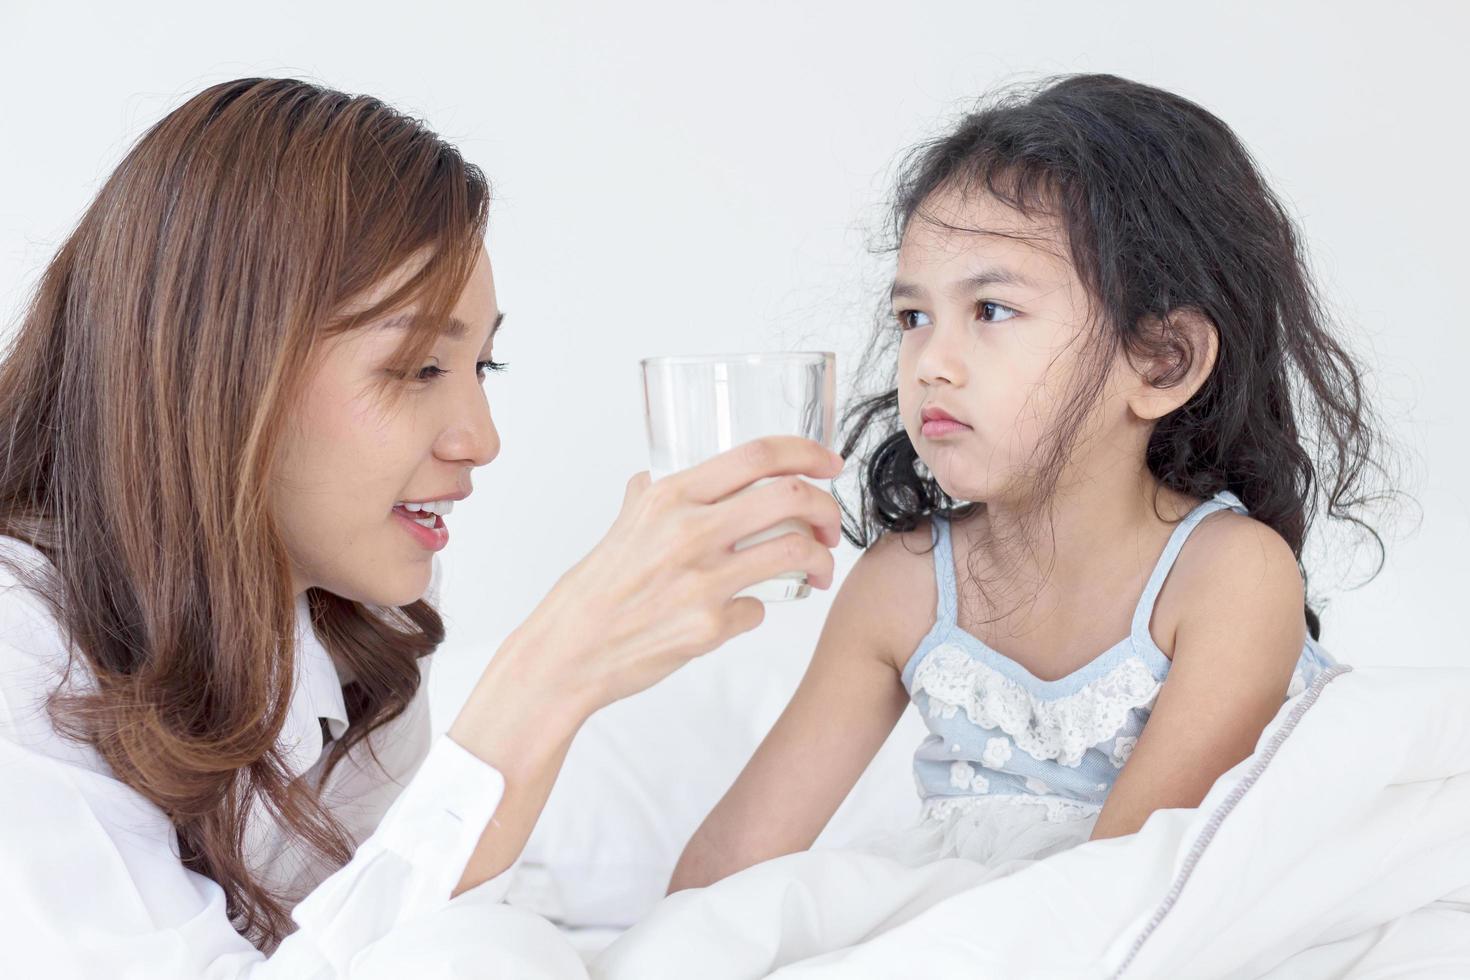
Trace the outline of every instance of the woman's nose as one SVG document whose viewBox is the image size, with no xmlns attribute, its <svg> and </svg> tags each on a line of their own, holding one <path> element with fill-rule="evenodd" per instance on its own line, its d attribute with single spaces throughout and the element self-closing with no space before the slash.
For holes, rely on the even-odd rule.
<svg viewBox="0 0 1470 980">
<path fill-rule="evenodd" d="M 468 403 L 459 409 L 441 435 L 436 450 L 440 457 L 449 461 L 467 463 L 472 466 L 483 466 L 495 459 L 500 450 L 500 438 L 492 416 L 488 401 L 482 389 L 478 389 L 475 397 L 468 399 Z"/>
</svg>

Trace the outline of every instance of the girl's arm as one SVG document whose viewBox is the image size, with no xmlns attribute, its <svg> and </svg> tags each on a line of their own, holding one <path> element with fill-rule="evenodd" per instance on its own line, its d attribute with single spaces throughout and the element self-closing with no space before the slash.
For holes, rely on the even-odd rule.
<svg viewBox="0 0 1470 980">
<path fill-rule="evenodd" d="M 914 599 L 913 558 L 891 534 L 861 556 L 836 595 L 809 667 L 791 700 L 734 784 L 693 835 L 674 870 L 668 892 L 707 885 L 759 862 L 810 847 L 886 739 L 908 703 L 893 654 L 907 638 L 916 643 L 926 626 L 915 618 L 913 605 L 923 602 L 921 589 Z"/>
<path fill-rule="evenodd" d="M 1117 837 L 1136 833 L 1155 810 L 1198 807 L 1218 777 L 1252 754 L 1264 729 L 1280 710 L 1307 634 L 1303 617 L 1304 585 L 1291 548 L 1274 530 L 1246 516 L 1230 515 L 1205 520 L 1195 534 L 1196 549 L 1186 549 L 1166 584 L 1180 613 L 1170 617 L 1161 648 L 1172 651 L 1172 665 L 1147 723 L 1105 803 L 1089 839 Z"/>
</svg>

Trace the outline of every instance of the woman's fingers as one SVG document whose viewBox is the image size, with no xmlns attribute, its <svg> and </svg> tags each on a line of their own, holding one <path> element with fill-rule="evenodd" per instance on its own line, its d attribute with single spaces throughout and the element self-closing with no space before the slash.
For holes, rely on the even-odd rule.
<svg viewBox="0 0 1470 980">
<path fill-rule="evenodd" d="M 666 478 L 676 483 L 691 500 L 708 503 L 720 500 L 763 478 L 792 474 L 802 474 L 817 479 L 830 479 L 842 471 L 841 457 L 812 440 L 795 436 L 771 436 L 745 443 L 691 468 Z"/>
<path fill-rule="evenodd" d="M 547 648 L 537 669 L 559 678 L 577 676 L 583 703 L 594 709 L 651 685 L 686 662 L 761 624 L 766 609 L 758 599 L 734 595 L 749 586 L 782 573 L 803 572 L 814 587 L 829 588 L 834 574 L 830 549 L 840 541 L 840 510 L 830 494 L 800 478 L 827 479 L 841 471 L 841 459 L 814 441 L 795 437 L 772 437 L 739 447 L 696 467 L 653 482 L 642 472 L 628 480 L 622 510 L 604 539 L 561 579 L 520 632 Z M 757 542 L 736 552 L 735 543 L 752 538 Z M 782 534 L 786 521 L 799 530 Z"/>
<path fill-rule="evenodd" d="M 648 471 L 643 471 L 633 475 L 629 480 L 625 489 L 624 508 L 638 499 L 648 488 L 651 484 L 651 478 Z"/>
<path fill-rule="evenodd" d="M 717 647 L 735 636 L 748 632 L 761 624 L 765 614 L 765 605 L 758 599 L 747 596 L 730 599 L 726 607 L 725 622 L 726 631 L 718 643 Z"/>
<path fill-rule="evenodd" d="M 805 572 L 809 586 L 821 589 L 831 587 L 834 571 L 834 558 L 829 548 L 803 532 L 791 532 L 735 552 L 724 560 L 715 575 L 720 583 L 719 592 L 731 595 L 757 583 L 785 573 Z"/>
<path fill-rule="evenodd" d="M 724 543 L 731 543 L 788 520 L 799 520 L 812 527 L 818 541 L 829 547 L 836 547 L 841 538 L 841 510 L 832 495 L 796 476 L 783 476 L 755 486 L 713 506 L 712 511 L 721 527 L 720 540 Z"/>
</svg>

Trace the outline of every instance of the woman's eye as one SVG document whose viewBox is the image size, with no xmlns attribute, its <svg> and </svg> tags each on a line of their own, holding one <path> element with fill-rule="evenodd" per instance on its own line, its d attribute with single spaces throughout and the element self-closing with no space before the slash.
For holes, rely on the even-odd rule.
<svg viewBox="0 0 1470 980">
<path fill-rule="evenodd" d="M 477 361 L 475 372 L 478 379 L 483 381 L 489 372 L 504 371 L 509 364 L 492 360 Z M 416 374 L 416 379 L 421 382 L 429 382 L 448 375 L 450 372 L 435 365 L 426 365 Z"/>
<path fill-rule="evenodd" d="M 497 372 L 506 370 L 508 366 L 508 362 L 499 362 L 491 360 L 477 362 L 476 369 L 477 376 L 483 381 L 489 372 Z"/>
<path fill-rule="evenodd" d="M 900 310 L 895 314 L 901 329 L 907 330 L 929 325 L 931 321 L 926 313 L 916 310 Z"/>
<path fill-rule="evenodd" d="M 978 304 L 977 311 L 981 320 L 987 322 L 999 322 L 1010 319 L 1017 315 L 1017 311 L 998 303 L 986 301 Z"/>
</svg>

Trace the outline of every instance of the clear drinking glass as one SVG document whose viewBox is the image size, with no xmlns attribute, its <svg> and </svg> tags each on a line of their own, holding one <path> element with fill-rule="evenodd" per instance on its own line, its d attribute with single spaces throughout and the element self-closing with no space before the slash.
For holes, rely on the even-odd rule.
<svg viewBox="0 0 1470 980">
<path fill-rule="evenodd" d="M 697 464 L 745 442 L 769 435 L 793 435 L 809 438 L 829 448 L 834 426 L 835 354 L 831 352 L 777 353 L 653 357 L 641 361 L 650 456 L 650 475 L 654 480 Z M 737 594 L 769 601 L 803 598 L 811 592 L 804 572 L 793 571 L 757 584 Z M 788 520 L 736 542 L 737 550 L 795 531 L 811 535 L 813 529 L 802 520 Z"/>
</svg>

